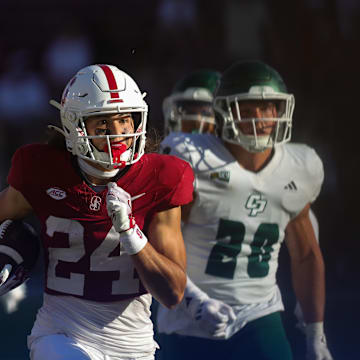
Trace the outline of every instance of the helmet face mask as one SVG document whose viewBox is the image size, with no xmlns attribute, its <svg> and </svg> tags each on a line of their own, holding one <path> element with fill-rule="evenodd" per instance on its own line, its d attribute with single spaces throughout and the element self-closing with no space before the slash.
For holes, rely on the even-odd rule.
<svg viewBox="0 0 360 360">
<path fill-rule="evenodd" d="M 224 73 L 217 92 L 213 106 L 221 119 L 221 136 L 225 141 L 236 144 L 241 146 L 250 152 L 261 152 L 268 148 L 283 144 L 291 140 L 292 118 L 295 102 L 293 94 L 288 94 L 285 85 L 280 76 L 275 70 L 260 62 L 243 62 L 234 65 Z M 272 112 L 262 112 L 255 114 L 248 111 L 240 110 L 245 103 L 251 110 L 251 107 L 263 109 L 271 103 L 274 109 Z"/>
<path fill-rule="evenodd" d="M 60 110 L 61 121 L 68 151 L 79 157 L 100 165 L 106 169 L 120 168 L 137 162 L 144 153 L 146 136 L 147 105 L 135 81 L 126 73 L 111 65 L 92 65 L 80 70 L 68 83 L 62 95 L 61 104 L 50 102 Z M 134 120 L 134 129 L 132 133 L 120 134 L 89 135 L 86 125 L 87 119 L 96 116 L 108 117 L 117 114 L 130 114 Z M 119 153 L 119 146 L 114 143 L 114 139 L 119 137 L 126 138 L 132 138 L 132 145 L 127 149 L 122 148 Z M 98 149 L 94 146 L 93 139 L 105 139 L 107 146 L 103 149 Z"/>
<path fill-rule="evenodd" d="M 194 130 L 188 132 L 197 132 L 201 133 L 206 126 L 206 124 L 211 124 L 215 125 L 215 115 L 212 103 L 212 97 L 209 93 L 209 100 L 188 99 L 181 96 L 175 96 L 167 98 L 171 103 L 168 110 L 167 123 L 168 132 L 184 131 L 184 129 L 191 128 Z"/>
<path fill-rule="evenodd" d="M 216 126 L 215 115 L 213 108 L 213 96 L 220 74 L 211 70 L 199 70 L 192 73 L 179 81 L 175 86 L 171 95 L 165 98 L 163 102 L 163 110 L 165 122 L 165 133 L 176 132 L 194 132 L 198 133 L 207 132 L 211 132 Z"/>
<path fill-rule="evenodd" d="M 94 117 L 90 117 L 78 121 L 81 125 L 77 131 L 78 135 L 74 141 L 75 146 L 77 151 L 75 155 L 100 165 L 104 168 L 110 169 L 117 168 L 121 168 L 134 163 L 139 160 L 144 153 L 145 143 L 145 131 L 142 130 L 142 124 L 146 124 L 146 119 L 143 119 L 144 114 L 131 112 L 131 117 L 133 118 L 137 115 L 139 115 L 139 120 L 133 121 L 134 125 L 134 130 L 126 134 L 110 134 L 108 130 L 107 130 L 105 135 L 89 135 L 87 122 Z M 96 143 L 103 139 L 105 145 L 103 148 L 99 148 Z M 113 114 L 107 114 L 103 117 L 111 116 Z M 121 137 L 123 141 L 116 141 Z M 120 115 L 125 112 L 120 111 Z M 136 131 L 135 126 L 137 126 Z"/>
</svg>

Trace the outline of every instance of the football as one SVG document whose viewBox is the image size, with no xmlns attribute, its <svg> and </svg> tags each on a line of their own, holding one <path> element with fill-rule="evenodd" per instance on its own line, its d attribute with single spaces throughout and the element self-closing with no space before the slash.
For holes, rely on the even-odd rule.
<svg viewBox="0 0 360 360">
<path fill-rule="evenodd" d="M 0 226 L 0 272 L 2 271 L 5 265 L 10 264 L 12 269 L 8 278 L 0 288 L 0 296 L 23 283 L 29 276 L 30 272 L 36 264 L 40 251 L 39 238 L 32 226 L 21 220 L 5 220 Z"/>
</svg>

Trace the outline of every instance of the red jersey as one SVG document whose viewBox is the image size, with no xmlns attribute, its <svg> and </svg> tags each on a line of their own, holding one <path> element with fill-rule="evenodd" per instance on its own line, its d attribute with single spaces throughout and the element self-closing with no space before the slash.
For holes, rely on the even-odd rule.
<svg viewBox="0 0 360 360">
<path fill-rule="evenodd" d="M 70 153 L 44 144 L 34 144 L 24 146 L 17 150 L 12 159 L 12 165 L 8 178 L 8 183 L 22 194 L 30 204 L 40 221 L 45 260 L 45 292 L 54 295 L 71 295 L 94 301 L 115 301 L 137 296 L 147 292 L 138 277 L 131 259 L 121 248 L 120 235 L 115 230 L 107 213 L 106 204 L 107 186 L 100 192 L 96 192 L 85 182 Z M 153 216 L 157 212 L 186 204 L 192 200 L 194 174 L 188 163 L 173 156 L 156 154 L 145 154 L 138 162 L 130 166 L 127 172 L 115 182 L 135 199 L 132 204 L 133 213 L 137 224 L 145 233 Z"/>
</svg>

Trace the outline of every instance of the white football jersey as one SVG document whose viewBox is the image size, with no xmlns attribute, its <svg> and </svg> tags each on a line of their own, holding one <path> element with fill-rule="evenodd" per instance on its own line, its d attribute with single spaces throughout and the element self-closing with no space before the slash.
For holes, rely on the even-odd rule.
<svg viewBox="0 0 360 360">
<path fill-rule="evenodd" d="M 162 150 L 184 159 L 190 163 L 195 173 L 195 181 L 194 188 L 196 196 L 188 222 L 182 227 L 187 253 L 187 273 L 194 283 L 211 297 L 225 302 L 235 308 L 257 303 L 265 303 L 277 296 L 276 274 L 280 247 L 284 239 L 285 229 L 289 221 L 299 213 L 309 202 L 313 202 L 319 194 L 324 175 L 322 162 L 314 150 L 306 145 L 298 144 L 287 144 L 277 147 L 271 160 L 262 170 L 256 173 L 244 169 L 224 146 L 221 139 L 211 135 L 172 133 L 162 143 Z"/>
</svg>

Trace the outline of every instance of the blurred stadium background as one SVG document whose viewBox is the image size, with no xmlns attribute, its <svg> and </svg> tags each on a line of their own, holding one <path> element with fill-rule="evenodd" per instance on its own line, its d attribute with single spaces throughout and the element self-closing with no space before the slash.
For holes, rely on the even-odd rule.
<svg viewBox="0 0 360 360">
<path fill-rule="evenodd" d="M 357 346 L 357 328 L 360 321 L 359 307 L 360 293 L 358 282 L 359 273 L 358 192 L 358 116 L 360 68 L 360 2 L 356 0 L 221 0 L 155 0 L 89 1 L 52 0 L 17 1 L 1 0 L 0 15 L 0 185 L 4 189 L 12 154 L 22 144 L 43 140 L 47 123 L 59 124 L 59 113 L 48 104 L 49 98 L 59 99 L 66 83 L 74 73 L 82 67 L 94 63 L 108 63 L 116 65 L 133 76 L 142 90 L 148 93 L 146 99 L 150 107 L 149 125 L 163 135 L 162 102 L 178 79 L 194 69 L 207 67 L 222 71 L 238 59 L 257 58 L 269 63 L 281 73 L 296 99 L 293 140 L 306 143 L 314 147 L 323 159 L 325 167 L 325 180 L 322 192 L 313 207 L 320 224 L 320 241 L 327 267 L 327 305 L 325 326 L 330 347 L 336 360 L 359 358 Z M 17 312 L 6 314 L 5 305 L 0 303 L 0 360 L 27 360 L 26 334 L 30 331 L 36 310 L 41 304 L 41 263 L 34 276 L 28 283 L 28 299 L 21 303 Z M 300 346 L 302 339 L 294 328 L 295 321 L 292 312 L 294 301 L 287 269 L 288 257 L 284 249 L 281 255 L 279 277 L 288 311 L 283 315 L 294 347 Z M 35 225 L 37 219 L 29 219 Z"/>
</svg>

